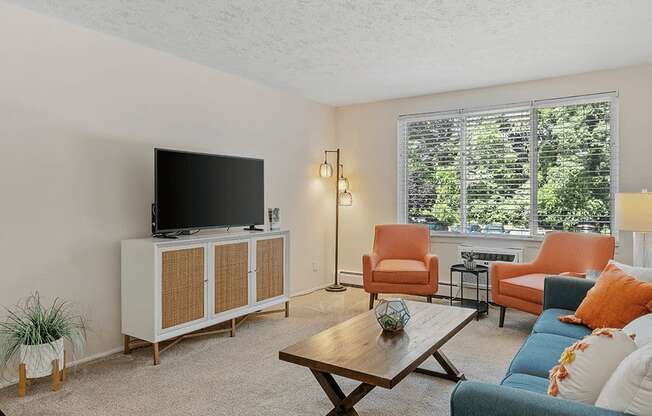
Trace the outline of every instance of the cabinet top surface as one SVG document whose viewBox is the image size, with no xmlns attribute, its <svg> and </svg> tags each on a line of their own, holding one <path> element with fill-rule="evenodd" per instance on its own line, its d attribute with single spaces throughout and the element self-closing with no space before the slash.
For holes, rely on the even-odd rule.
<svg viewBox="0 0 652 416">
<path fill-rule="evenodd" d="M 216 231 L 214 230 L 200 231 L 199 233 L 191 235 L 181 235 L 174 239 L 149 237 L 123 240 L 123 242 L 148 242 L 157 245 L 178 244 L 199 242 L 219 240 L 236 239 L 240 238 L 244 239 L 254 237 L 263 237 L 277 235 L 288 234 L 290 230 L 284 229 L 280 229 L 278 230 L 252 231 L 236 230 L 229 231 L 223 230 Z"/>
</svg>

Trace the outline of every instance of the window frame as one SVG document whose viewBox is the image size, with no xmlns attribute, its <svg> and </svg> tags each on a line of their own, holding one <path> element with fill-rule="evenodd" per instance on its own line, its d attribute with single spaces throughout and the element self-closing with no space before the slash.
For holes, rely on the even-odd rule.
<svg viewBox="0 0 652 416">
<path fill-rule="evenodd" d="M 460 227 L 461 231 L 431 231 L 431 235 L 488 238 L 523 239 L 542 239 L 543 235 L 538 233 L 538 198 L 537 167 L 538 157 L 537 153 L 538 109 L 556 106 L 587 104 L 599 102 L 609 102 L 610 156 L 610 233 L 618 239 L 618 232 L 615 226 L 615 197 L 619 187 L 618 181 L 619 165 L 619 122 L 618 91 L 608 92 L 504 104 L 470 108 L 464 108 L 444 111 L 399 115 L 397 122 L 397 222 L 407 224 L 408 183 L 407 164 L 407 136 L 403 131 L 408 122 L 459 117 L 463 119 L 460 140 Z M 466 165 L 464 157 L 467 140 L 466 133 L 466 117 L 484 112 L 514 110 L 529 108 L 530 114 L 529 154 L 530 174 L 530 202 L 529 235 L 490 234 L 467 233 Z"/>
</svg>

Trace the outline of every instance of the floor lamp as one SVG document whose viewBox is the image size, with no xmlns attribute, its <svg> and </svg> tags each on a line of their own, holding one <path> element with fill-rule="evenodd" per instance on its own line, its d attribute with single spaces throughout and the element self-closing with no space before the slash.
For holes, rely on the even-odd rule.
<svg viewBox="0 0 652 416">
<path fill-rule="evenodd" d="M 617 226 L 620 230 L 629 231 L 633 231 L 633 254 L 634 266 L 645 267 L 652 267 L 652 193 L 648 192 L 646 188 L 641 193 L 618 193 L 616 197 L 616 220 Z"/>
<path fill-rule="evenodd" d="M 320 165 L 319 174 L 322 178 L 328 178 L 333 176 L 333 168 L 328 159 L 329 154 L 336 154 L 336 176 L 337 180 L 335 184 L 336 196 L 335 201 L 336 205 L 335 230 L 335 256 L 334 283 L 325 288 L 331 292 L 338 292 L 345 291 L 347 288 L 339 283 L 338 269 L 339 235 L 339 212 L 340 206 L 352 206 L 352 196 L 349 190 L 349 184 L 348 179 L 343 176 L 343 166 L 341 163 L 341 153 L 339 148 L 335 150 L 326 150 L 324 153 L 324 162 Z"/>
</svg>

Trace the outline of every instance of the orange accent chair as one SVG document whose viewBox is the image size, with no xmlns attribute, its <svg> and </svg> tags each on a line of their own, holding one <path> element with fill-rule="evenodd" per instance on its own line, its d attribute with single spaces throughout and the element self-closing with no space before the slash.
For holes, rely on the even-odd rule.
<svg viewBox="0 0 652 416">
<path fill-rule="evenodd" d="M 494 262 L 490 269 L 493 302 L 500 306 L 500 315 L 499 326 L 503 328 L 506 308 L 513 308 L 537 315 L 542 312 L 544 280 L 547 275 L 559 275 L 580 278 L 586 277 L 586 273 L 589 269 L 601 271 L 614 256 L 615 244 L 615 239 L 610 236 L 595 234 L 563 232 L 554 232 L 546 235 L 535 260 L 530 263 L 520 263 Z"/>
<path fill-rule="evenodd" d="M 426 296 L 428 301 L 432 303 L 432 296 L 438 291 L 438 257 L 430 253 L 430 232 L 427 226 L 411 224 L 376 225 L 372 255 L 363 255 L 363 282 L 365 291 L 370 294 L 369 308 L 371 309 L 379 293 L 395 293 Z"/>
</svg>

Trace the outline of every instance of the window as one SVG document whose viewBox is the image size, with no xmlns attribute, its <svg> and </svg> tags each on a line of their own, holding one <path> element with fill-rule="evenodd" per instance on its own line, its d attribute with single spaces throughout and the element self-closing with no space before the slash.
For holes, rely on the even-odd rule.
<svg viewBox="0 0 652 416">
<path fill-rule="evenodd" d="M 404 116 L 399 119 L 399 219 L 405 222 L 428 224 L 433 231 L 521 235 L 537 235 L 552 230 L 610 233 L 612 228 L 613 199 L 616 189 L 616 139 L 616 94 L 600 94 L 592 96 L 560 100 L 540 101 L 473 111 L 462 110 L 413 116 Z"/>
</svg>

